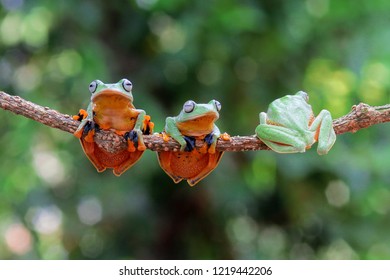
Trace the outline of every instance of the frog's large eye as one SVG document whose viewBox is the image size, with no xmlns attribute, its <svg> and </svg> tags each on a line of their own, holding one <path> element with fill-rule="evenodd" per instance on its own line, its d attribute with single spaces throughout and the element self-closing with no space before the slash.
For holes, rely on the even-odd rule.
<svg viewBox="0 0 390 280">
<path fill-rule="evenodd" d="M 215 100 L 214 99 L 214 103 L 216 108 L 218 112 L 221 110 L 221 103 L 219 101 Z"/>
<path fill-rule="evenodd" d="M 93 93 L 96 91 L 98 84 L 98 80 L 95 80 L 91 82 L 89 86 L 89 90 L 92 94 Z"/>
<path fill-rule="evenodd" d="M 307 102 L 309 102 L 309 96 L 306 92 L 300 91 L 297 93 Z"/>
<path fill-rule="evenodd" d="M 183 106 L 183 109 L 185 113 L 190 113 L 194 110 L 195 106 L 196 103 L 194 101 L 190 100 L 189 100 L 185 102 Z"/>
<path fill-rule="evenodd" d="M 126 79 L 123 79 L 122 86 L 127 92 L 131 92 L 132 88 L 132 82 Z"/>
</svg>

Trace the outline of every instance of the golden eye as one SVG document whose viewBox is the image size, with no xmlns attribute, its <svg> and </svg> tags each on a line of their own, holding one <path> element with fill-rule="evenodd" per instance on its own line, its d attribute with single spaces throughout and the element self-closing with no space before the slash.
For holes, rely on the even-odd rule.
<svg viewBox="0 0 390 280">
<path fill-rule="evenodd" d="M 190 100 L 189 100 L 185 102 L 183 106 L 183 109 L 185 113 L 190 113 L 194 110 L 196 103 L 194 101 Z"/>
<path fill-rule="evenodd" d="M 123 79 L 122 86 L 127 92 L 131 92 L 132 88 L 132 82 L 126 79 Z"/>
</svg>

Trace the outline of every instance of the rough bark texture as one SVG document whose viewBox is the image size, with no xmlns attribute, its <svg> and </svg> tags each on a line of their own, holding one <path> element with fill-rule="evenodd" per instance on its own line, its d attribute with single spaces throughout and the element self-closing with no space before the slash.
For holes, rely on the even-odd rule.
<svg viewBox="0 0 390 280">
<path fill-rule="evenodd" d="M 47 107 L 43 107 L 26 100 L 18 96 L 13 96 L 0 91 L 0 106 L 1 108 L 34 120 L 48 126 L 62 130 L 70 133 L 74 133 L 80 123 L 72 118 L 70 115 L 62 114 Z M 353 106 L 351 111 L 346 115 L 334 120 L 333 124 L 336 134 L 342 134 L 348 132 L 354 133 L 359 130 L 373 125 L 390 121 L 390 104 L 375 107 L 362 103 Z M 226 151 L 270 150 L 267 146 L 254 135 L 248 136 L 233 136 L 230 141 L 226 141 L 219 139 L 217 145 L 217 150 Z M 95 140 L 99 146 L 112 153 L 128 147 L 124 139 L 113 132 L 101 130 L 95 134 Z M 145 135 L 144 138 L 145 145 L 151 150 L 156 151 L 178 150 L 180 147 L 176 141 L 171 139 L 167 142 L 163 141 L 161 135 Z M 204 143 L 200 141 L 195 144 L 199 147 Z"/>
</svg>

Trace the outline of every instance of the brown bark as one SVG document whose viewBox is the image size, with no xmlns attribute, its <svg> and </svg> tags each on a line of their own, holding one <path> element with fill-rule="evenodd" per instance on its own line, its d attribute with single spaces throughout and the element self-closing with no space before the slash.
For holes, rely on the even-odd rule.
<svg viewBox="0 0 390 280">
<path fill-rule="evenodd" d="M 34 120 L 48 126 L 72 133 L 77 129 L 79 122 L 72 119 L 71 115 L 62 114 L 47 107 L 43 107 L 26 100 L 18 96 L 12 96 L 4 92 L 0 92 L 0 108 L 1 108 Z M 342 134 L 348 132 L 355 132 L 363 128 L 369 127 L 373 125 L 390 121 L 390 104 L 379 106 L 370 106 L 363 103 L 353 106 L 351 111 L 346 115 L 334 120 L 333 124 L 336 134 Z M 268 150 L 269 148 L 254 135 L 248 136 L 233 136 L 230 141 L 227 141 L 219 139 L 217 145 L 217 150 L 224 151 Z M 95 140 L 98 144 L 109 152 L 113 152 L 127 148 L 125 140 L 113 132 L 101 130 L 95 134 Z M 146 146 L 153 151 L 176 150 L 180 148 L 179 144 L 174 140 L 164 141 L 161 136 L 156 135 L 144 135 L 144 141 Z M 199 147 L 204 143 L 200 141 L 195 144 Z"/>
</svg>

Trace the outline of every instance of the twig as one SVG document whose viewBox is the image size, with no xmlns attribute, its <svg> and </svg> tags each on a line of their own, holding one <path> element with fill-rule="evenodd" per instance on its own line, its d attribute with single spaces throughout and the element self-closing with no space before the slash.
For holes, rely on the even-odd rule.
<svg viewBox="0 0 390 280">
<path fill-rule="evenodd" d="M 4 109 L 31 119 L 51 127 L 59 129 L 70 133 L 74 133 L 80 123 L 68 115 L 60 113 L 47 107 L 43 107 L 26 100 L 18 96 L 12 96 L 4 92 L 0 92 L 0 108 Z M 342 134 L 348 132 L 354 133 L 359 130 L 379 123 L 390 122 L 390 104 L 379 106 L 370 106 L 363 103 L 353 106 L 351 111 L 346 115 L 334 120 L 333 124 L 336 134 Z M 226 151 L 270 150 L 267 146 L 254 135 L 248 136 L 233 136 L 230 141 L 227 141 L 219 139 L 217 145 L 217 150 Z M 125 149 L 127 145 L 124 139 L 111 131 L 100 130 L 95 135 L 95 140 L 101 147 L 110 152 L 114 152 Z M 144 138 L 145 145 L 151 150 L 156 151 L 178 150 L 180 147 L 178 143 L 172 139 L 167 142 L 164 141 L 160 135 L 145 135 Z M 199 147 L 204 143 L 197 141 L 196 146 Z"/>
</svg>

